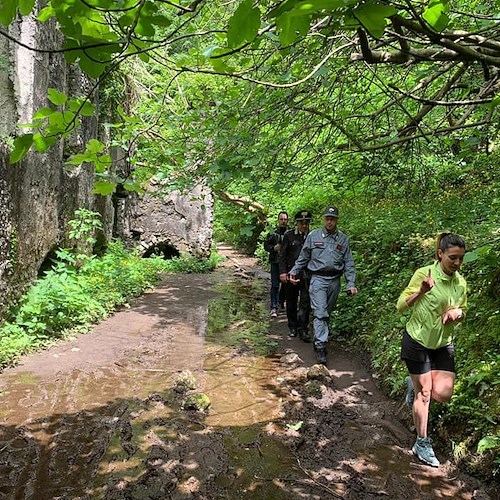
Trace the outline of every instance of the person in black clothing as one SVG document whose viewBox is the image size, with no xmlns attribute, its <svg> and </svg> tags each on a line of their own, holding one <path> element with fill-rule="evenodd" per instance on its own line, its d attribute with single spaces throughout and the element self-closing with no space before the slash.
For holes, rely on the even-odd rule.
<svg viewBox="0 0 500 500">
<path fill-rule="evenodd" d="M 309 280 L 306 272 L 302 272 L 299 283 L 293 284 L 288 279 L 288 274 L 299 255 L 306 237 L 309 232 L 309 225 L 313 215 L 307 211 L 300 211 L 295 214 L 296 228 L 290 230 L 285 233 L 281 247 L 279 259 L 279 265 L 280 279 L 286 291 L 287 317 L 290 337 L 294 337 L 298 334 L 300 339 L 306 342 L 312 342 L 308 330 L 309 326 L 310 303 L 309 294 Z"/>
<path fill-rule="evenodd" d="M 278 214 L 278 226 L 268 234 L 264 242 L 264 248 L 269 254 L 269 258 L 271 278 L 270 302 L 271 314 L 272 317 L 277 317 L 277 314 L 279 305 L 283 306 L 285 301 L 285 292 L 284 287 L 280 287 L 279 266 L 279 256 L 284 235 L 288 228 L 288 213 L 283 211 Z"/>
</svg>

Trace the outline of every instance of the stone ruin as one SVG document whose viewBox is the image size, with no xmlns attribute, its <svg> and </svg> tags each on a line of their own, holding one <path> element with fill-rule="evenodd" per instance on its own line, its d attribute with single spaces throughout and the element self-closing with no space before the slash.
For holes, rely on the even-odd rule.
<svg viewBox="0 0 500 500">
<path fill-rule="evenodd" d="M 162 254 L 167 258 L 185 252 L 202 257 L 210 255 L 212 239 L 213 199 L 207 189 L 199 186 L 186 195 L 175 193 L 164 196 L 156 196 L 153 189 L 143 197 L 118 192 L 106 197 L 93 194 L 94 171 L 89 165 L 68 169 L 64 163 L 71 153 L 80 151 L 89 139 L 99 136 L 99 119 L 95 117 L 83 117 L 77 132 L 59 142 L 45 153 L 31 152 L 19 163 L 10 166 L 8 161 L 9 151 L 6 143 L 20 133 L 16 125 L 30 122 L 35 111 L 50 104 L 47 99 L 47 88 L 55 88 L 70 95 L 82 95 L 92 89 L 93 83 L 86 78 L 77 67 L 68 65 L 61 54 L 29 50 L 0 35 L 0 170 L 0 312 L 17 299 L 35 279 L 55 250 L 68 244 L 68 221 L 74 218 L 75 211 L 82 208 L 98 212 L 102 215 L 104 242 L 116 237 L 142 249 L 144 257 L 153 253 Z M 60 35 L 51 22 L 40 24 L 29 16 L 13 22 L 8 29 L 9 35 L 27 46 L 38 49 L 53 48 L 61 45 Z M 94 91 L 92 98 L 98 108 L 98 94 Z"/>
</svg>

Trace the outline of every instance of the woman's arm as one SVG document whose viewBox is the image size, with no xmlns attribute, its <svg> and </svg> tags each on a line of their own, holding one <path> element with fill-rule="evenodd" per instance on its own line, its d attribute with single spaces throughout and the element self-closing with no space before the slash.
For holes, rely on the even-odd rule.
<svg viewBox="0 0 500 500">
<path fill-rule="evenodd" d="M 431 269 L 430 267 L 426 276 L 421 269 L 416 271 L 407 287 L 400 296 L 397 303 L 397 310 L 402 313 L 410 308 L 424 295 L 434 287 L 434 282 L 432 275 Z"/>
</svg>

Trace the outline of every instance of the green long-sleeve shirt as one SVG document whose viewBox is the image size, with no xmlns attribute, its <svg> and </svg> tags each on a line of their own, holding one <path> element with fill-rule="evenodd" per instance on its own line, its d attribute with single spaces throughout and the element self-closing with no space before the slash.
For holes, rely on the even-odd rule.
<svg viewBox="0 0 500 500">
<path fill-rule="evenodd" d="M 417 342 L 430 349 L 436 349 L 451 344 L 453 332 L 456 322 L 442 324 L 442 316 L 449 308 L 460 307 L 463 311 L 467 304 L 465 279 L 456 271 L 451 277 L 442 271 L 437 261 L 436 263 L 417 269 L 406 288 L 401 294 L 397 302 L 397 309 L 401 314 L 409 309 L 406 299 L 414 293 L 419 291 L 421 283 L 427 276 L 430 268 L 431 275 L 435 283 L 432 289 L 417 299 L 411 309 L 411 316 L 406 325 L 407 332 Z"/>
</svg>

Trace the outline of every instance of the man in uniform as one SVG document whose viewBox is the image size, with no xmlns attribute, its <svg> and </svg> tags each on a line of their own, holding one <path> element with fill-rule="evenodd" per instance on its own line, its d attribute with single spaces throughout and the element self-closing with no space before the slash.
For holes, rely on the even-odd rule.
<svg viewBox="0 0 500 500">
<path fill-rule="evenodd" d="M 339 215 L 337 206 L 327 206 L 323 215 L 324 219 L 324 227 L 311 231 L 305 241 L 300 254 L 289 274 L 291 283 L 298 283 L 297 274 L 305 268 L 311 276 L 311 280 L 309 289 L 313 318 L 314 345 L 317 355 L 317 362 L 326 365 L 327 361 L 326 347 L 329 333 L 329 317 L 336 303 L 340 290 L 340 277 L 345 274 L 347 285 L 347 292 L 352 295 L 356 295 L 354 261 L 351 253 L 349 238 L 341 231 L 337 229 L 337 224 Z"/>
<path fill-rule="evenodd" d="M 295 214 L 296 228 L 290 230 L 285 233 L 282 244 L 279 258 L 280 280 L 285 288 L 285 292 L 287 308 L 287 317 L 290 337 L 294 337 L 299 333 L 299 338 L 305 342 L 312 342 L 308 330 L 309 326 L 310 303 L 308 287 L 309 287 L 309 278 L 306 271 L 302 271 L 298 276 L 301 282 L 294 284 L 288 281 L 288 274 L 299 255 L 309 230 L 309 225 L 313 215 L 307 211 L 300 211 Z"/>
<path fill-rule="evenodd" d="M 278 226 L 268 234 L 264 242 L 264 248 L 269 254 L 269 258 L 271 279 L 270 302 L 271 316 L 276 318 L 279 305 L 284 303 L 284 288 L 280 291 L 279 264 L 279 256 L 281 249 L 281 244 L 285 233 L 288 229 L 288 213 L 283 211 L 278 214 Z"/>
</svg>

